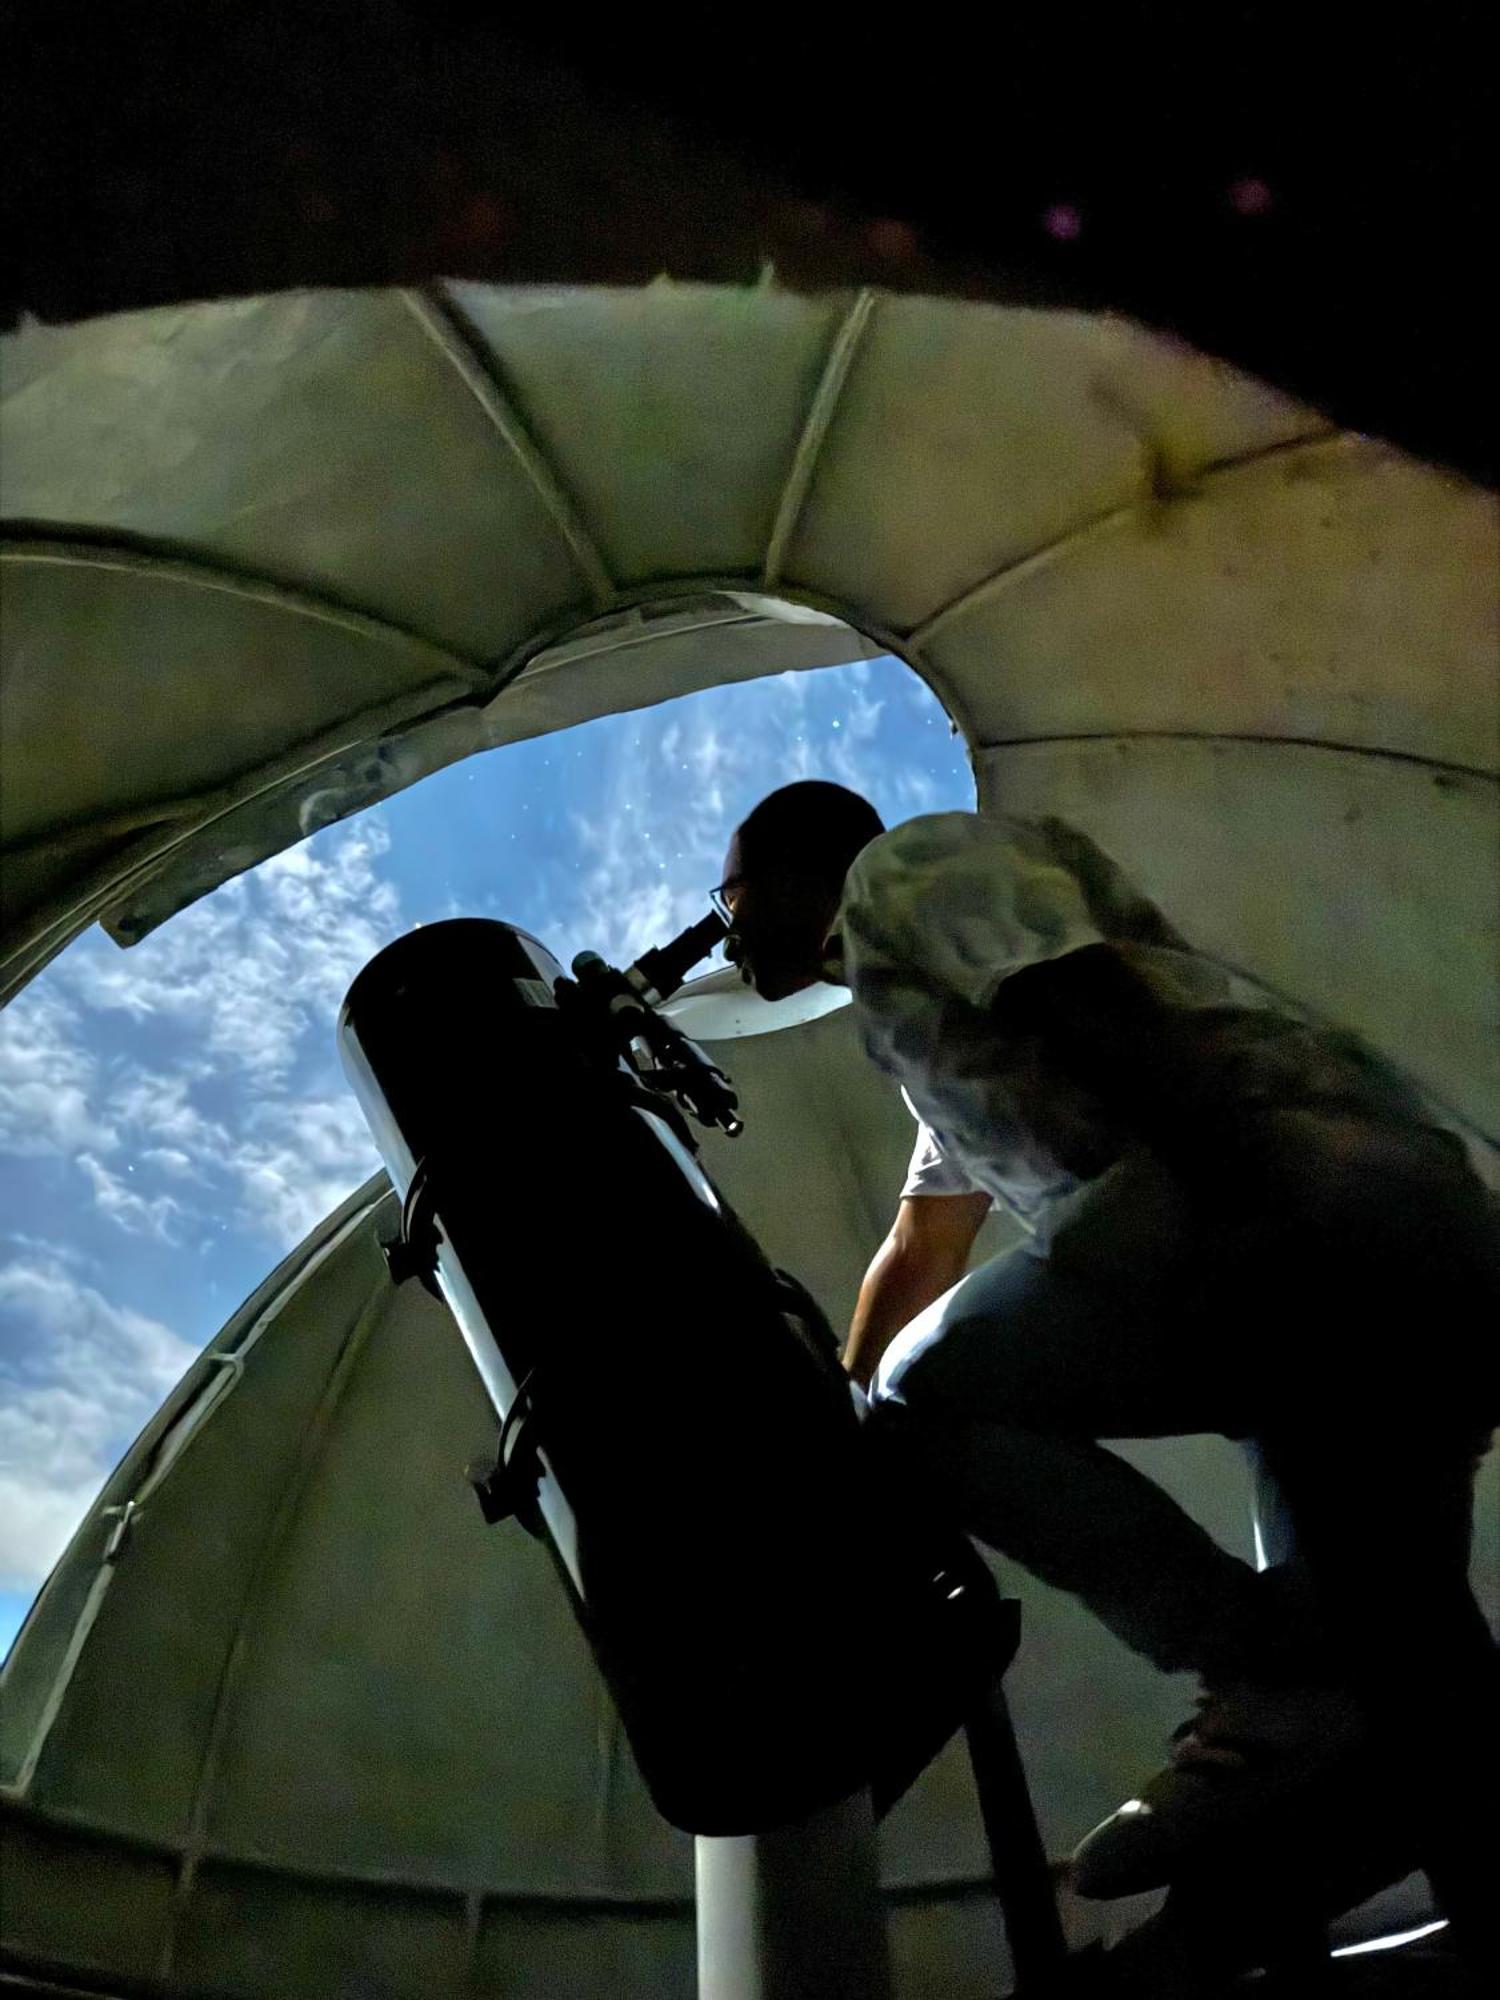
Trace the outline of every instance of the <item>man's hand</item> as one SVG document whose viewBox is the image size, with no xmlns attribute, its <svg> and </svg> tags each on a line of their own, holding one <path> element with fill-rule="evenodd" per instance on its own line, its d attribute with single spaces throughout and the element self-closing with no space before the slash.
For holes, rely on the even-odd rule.
<svg viewBox="0 0 1500 2000">
<path fill-rule="evenodd" d="M 904 1198 L 892 1229 L 872 1261 L 863 1282 L 843 1357 L 844 1369 L 866 1390 L 885 1350 L 897 1333 L 963 1277 L 972 1246 L 992 1202 L 988 1193 L 967 1193 Z"/>
</svg>

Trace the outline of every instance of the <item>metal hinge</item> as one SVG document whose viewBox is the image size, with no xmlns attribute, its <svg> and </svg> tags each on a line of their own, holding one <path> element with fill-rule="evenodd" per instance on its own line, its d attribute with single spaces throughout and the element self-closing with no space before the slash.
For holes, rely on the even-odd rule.
<svg viewBox="0 0 1500 2000">
<path fill-rule="evenodd" d="M 115 1517 L 115 1523 L 103 1551 L 102 1561 L 107 1564 L 114 1562 L 126 1544 L 135 1521 L 143 1511 L 135 1500 L 129 1500 L 122 1505 L 106 1507 L 103 1511 L 104 1518 Z"/>
</svg>

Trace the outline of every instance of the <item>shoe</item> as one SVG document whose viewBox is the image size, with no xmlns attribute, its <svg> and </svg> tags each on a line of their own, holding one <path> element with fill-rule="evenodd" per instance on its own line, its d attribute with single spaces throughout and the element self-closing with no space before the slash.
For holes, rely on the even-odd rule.
<svg viewBox="0 0 1500 2000">
<path fill-rule="evenodd" d="M 1353 1760 L 1369 1744 L 1368 1729 L 1354 1697 L 1333 1687 L 1283 1688 L 1243 1683 L 1204 1695 L 1195 1716 L 1175 1731 L 1169 1765 L 1085 1837 L 1072 1855 L 1070 1884 L 1083 1898 L 1107 1899 L 1165 1887 L 1187 1866 L 1212 1865 L 1212 1849 L 1251 1837 L 1304 1789 Z"/>
</svg>

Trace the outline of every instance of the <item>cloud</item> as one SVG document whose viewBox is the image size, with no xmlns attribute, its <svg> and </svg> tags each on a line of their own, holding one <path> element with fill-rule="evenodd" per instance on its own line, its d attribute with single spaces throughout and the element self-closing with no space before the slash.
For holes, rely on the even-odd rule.
<svg viewBox="0 0 1500 2000">
<path fill-rule="evenodd" d="M 0 1314 L 44 1337 L 48 1377 L 74 1392 L 91 1396 L 102 1389 L 112 1395 L 152 1392 L 153 1405 L 176 1382 L 196 1351 L 158 1320 L 128 1307 L 113 1304 L 58 1260 L 34 1254 L 0 1265 Z M 0 1341 L 0 1369 L 15 1379 L 25 1379 L 36 1368 L 35 1354 L 12 1336 Z"/>
<path fill-rule="evenodd" d="M 169 1195 L 148 1198 L 130 1187 L 92 1154 L 87 1152 L 79 1155 L 78 1164 L 91 1183 L 96 1205 L 105 1216 L 129 1233 L 150 1235 L 169 1243 L 176 1242 L 169 1225 L 174 1217 L 182 1214 L 181 1205 Z"/>
<path fill-rule="evenodd" d="M 328 1097 L 279 1101 L 262 1105 L 251 1117 L 244 1137 L 234 1146 L 225 1163 L 235 1185 L 238 1214 L 242 1221 L 285 1251 L 292 1249 L 351 1192 L 380 1168 L 380 1159 L 358 1106 L 348 1093 Z"/>
<path fill-rule="evenodd" d="M 140 1240 L 191 1246 L 208 1226 L 245 1229 L 284 1250 L 375 1168 L 374 1149 L 334 1067 L 330 1029 L 353 974 L 404 926 L 398 892 L 381 867 L 391 843 L 379 814 L 328 830 L 220 889 L 126 953 L 93 933 L 54 965 L 46 993 L 30 992 L 0 1019 L 0 1150 L 71 1158 L 101 1218 Z M 835 674 L 795 673 L 621 718 L 589 809 L 571 815 L 571 840 L 531 875 L 525 919 L 565 960 L 586 946 L 624 963 L 701 915 L 733 824 L 769 788 L 798 779 L 825 776 L 875 797 L 888 819 L 933 808 L 936 785 L 889 752 L 892 680 L 867 663 Z M 931 703 L 915 679 L 900 676 L 908 692 Z"/>
<path fill-rule="evenodd" d="M 51 1265 L 62 1265 L 80 1269 L 91 1266 L 94 1261 L 75 1244 L 63 1243 L 53 1238 L 38 1236 L 24 1231 L 11 1229 L 4 1232 L 4 1239 L 14 1251 L 25 1252 L 27 1257 Z"/>
<path fill-rule="evenodd" d="M 837 782 L 868 796 L 877 789 L 870 759 L 858 746 L 852 737 L 842 737 L 827 754 L 825 775 Z"/>
<path fill-rule="evenodd" d="M 625 963 L 705 913 L 707 892 L 719 881 L 733 802 L 739 790 L 745 747 L 690 713 L 668 727 L 676 733 L 678 784 L 662 784 L 655 771 L 659 753 L 650 746 L 651 725 L 646 722 L 635 744 L 621 749 L 595 812 L 570 816 L 581 865 L 556 884 L 550 908 L 535 918 L 539 931 L 566 959 L 583 947 L 596 950 L 614 962 Z"/>
<path fill-rule="evenodd" d="M 134 1064 L 118 1067 L 108 1097 L 109 1113 L 117 1128 L 136 1141 L 152 1139 L 162 1142 L 162 1147 L 145 1151 L 144 1160 L 163 1149 L 189 1156 L 220 1153 L 229 1147 L 229 1133 L 221 1121 L 208 1117 L 191 1099 L 193 1084 L 206 1082 L 213 1074 L 212 1066 L 193 1060 L 189 1051 L 188 1058 L 174 1074 Z"/>
<path fill-rule="evenodd" d="M 80 1471 L 78 1455 L 59 1455 L 52 1446 L 68 1433 L 61 1412 L 47 1418 L 14 1408 L 0 1409 L 0 1590 L 32 1592 L 43 1582 L 80 1523 L 108 1473 L 108 1466 Z"/>
<path fill-rule="evenodd" d="M 400 927 L 399 897 L 378 868 L 388 842 L 378 823 L 338 829 L 222 889 L 126 954 L 94 933 L 56 962 L 47 979 L 0 1017 L 0 1151 L 71 1159 L 95 1215 L 144 1245 L 181 1248 L 207 1220 L 288 1250 L 379 1163 L 354 1101 L 339 1089 L 330 1033 L 337 1006 L 354 974 Z M 31 1588 L 44 1576 L 125 1447 L 192 1359 L 193 1349 L 159 1321 L 110 1301 L 37 1234 L 0 1271 L 0 1587 Z"/>
<path fill-rule="evenodd" d="M 159 1321 L 109 1301 L 56 1260 L 35 1255 L 0 1266 L 0 1567 L 0 1588 L 32 1588 L 43 1579 L 135 1432 L 145 1423 L 194 1358 L 194 1350 Z"/>
<path fill-rule="evenodd" d="M 729 760 L 730 754 L 714 723 L 702 723 L 687 745 L 687 760 L 701 786 L 711 784 Z"/>
<path fill-rule="evenodd" d="M 632 716 L 629 733 L 616 748 L 604 789 L 590 810 L 570 816 L 579 866 L 529 915 L 532 926 L 565 958 L 587 946 L 622 964 L 702 914 L 706 891 L 718 880 L 730 831 L 760 797 L 781 784 L 812 778 L 828 778 L 874 798 L 889 818 L 899 763 L 879 739 L 890 706 L 869 662 L 829 674 L 796 671 Z M 936 789 L 930 786 L 915 805 L 894 815 L 927 808 Z M 916 699 L 930 708 L 931 696 L 915 682 Z"/>
<path fill-rule="evenodd" d="M 895 782 L 895 792 L 904 816 L 914 816 L 945 809 L 936 780 L 920 768 L 898 772 Z"/>
<path fill-rule="evenodd" d="M 882 699 L 871 700 L 861 696 L 855 696 L 850 702 L 846 724 L 856 741 L 869 742 L 876 736 L 885 703 Z"/>
<path fill-rule="evenodd" d="M 55 992 L 32 987 L 0 1012 L 0 1151 L 23 1157 L 72 1153 L 82 1147 L 109 1148 L 115 1136 L 90 1102 L 98 1087 L 98 1061 L 81 1041 L 79 1013 Z"/>
<path fill-rule="evenodd" d="M 85 1006 L 164 1024 L 191 1040 L 215 1068 L 244 1071 L 261 1086 L 282 1083 L 296 1062 L 302 1037 L 314 1023 L 325 1032 L 354 974 L 400 929 L 399 897 L 375 866 L 390 844 L 378 819 L 342 828 L 325 844 L 305 843 L 225 885 L 125 954 L 84 953 L 62 967 L 62 975 Z"/>
<path fill-rule="evenodd" d="M 355 973 L 402 927 L 399 896 L 379 868 L 390 842 L 380 822 L 372 820 L 332 830 L 227 885 L 127 953 L 93 933 L 51 968 L 46 991 L 33 989 L 0 1018 L 0 1152 L 70 1158 L 103 1219 L 134 1237 L 186 1244 L 206 1217 L 250 1230 L 280 1250 L 289 1248 L 378 1165 L 372 1142 L 335 1069 L 331 1031 L 337 1008 Z"/>
</svg>

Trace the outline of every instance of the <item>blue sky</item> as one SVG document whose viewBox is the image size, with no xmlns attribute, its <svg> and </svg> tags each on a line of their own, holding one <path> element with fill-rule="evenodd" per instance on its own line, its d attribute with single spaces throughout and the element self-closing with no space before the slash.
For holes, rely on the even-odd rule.
<svg viewBox="0 0 1500 2000">
<path fill-rule="evenodd" d="M 412 925 L 461 913 L 522 922 L 564 960 L 589 947 L 621 964 L 703 914 L 732 827 L 766 790 L 799 777 L 829 777 L 866 793 L 890 824 L 921 812 L 973 806 L 973 783 L 963 746 L 924 684 L 893 659 L 724 687 L 467 760 L 229 883 L 126 953 L 95 929 L 81 937 L 0 1016 L 0 1654 L 104 1477 L 192 1358 L 280 1257 L 379 1164 L 333 1054 L 332 1023 L 348 982 L 375 950 Z"/>
</svg>

